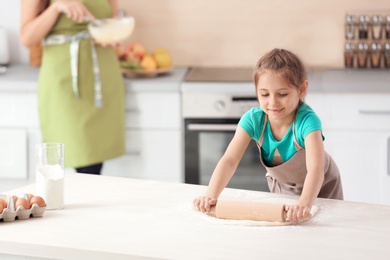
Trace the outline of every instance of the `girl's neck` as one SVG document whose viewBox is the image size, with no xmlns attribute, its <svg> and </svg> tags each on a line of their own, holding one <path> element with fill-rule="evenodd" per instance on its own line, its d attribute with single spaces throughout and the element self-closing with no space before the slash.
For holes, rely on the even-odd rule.
<svg viewBox="0 0 390 260">
<path fill-rule="evenodd" d="M 293 113 L 287 117 L 282 119 L 268 118 L 273 137 L 274 137 L 274 139 L 279 141 L 282 140 L 285 135 L 289 129 L 292 123 L 294 122 L 296 113 Z"/>
</svg>

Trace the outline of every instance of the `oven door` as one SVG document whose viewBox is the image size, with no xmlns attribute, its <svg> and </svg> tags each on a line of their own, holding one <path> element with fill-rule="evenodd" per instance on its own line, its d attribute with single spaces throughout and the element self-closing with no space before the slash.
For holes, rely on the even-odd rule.
<svg viewBox="0 0 390 260">
<path fill-rule="evenodd" d="M 220 158 L 221 158 L 234 135 L 239 119 L 184 119 L 185 127 L 184 140 L 185 152 L 185 183 L 207 185 L 216 166 Z M 239 165 L 234 175 L 226 187 L 262 191 L 269 191 L 265 175 L 266 171 L 259 159 L 259 152 L 255 142 L 253 140 L 249 145 L 241 160 Z"/>
</svg>

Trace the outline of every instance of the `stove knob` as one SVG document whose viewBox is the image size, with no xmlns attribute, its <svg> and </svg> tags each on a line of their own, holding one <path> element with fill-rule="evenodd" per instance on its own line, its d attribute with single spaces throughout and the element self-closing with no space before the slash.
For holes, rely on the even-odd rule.
<svg viewBox="0 0 390 260">
<path fill-rule="evenodd" d="M 226 106 L 224 101 L 220 100 L 214 103 L 216 104 L 214 106 L 217 111 L 224 111 Z"/>
</svg>

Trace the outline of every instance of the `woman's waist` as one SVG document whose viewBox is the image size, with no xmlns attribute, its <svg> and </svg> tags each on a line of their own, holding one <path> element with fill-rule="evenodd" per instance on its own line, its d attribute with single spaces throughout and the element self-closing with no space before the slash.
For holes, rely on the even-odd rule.
<svg viewBox="0 0 390 260">
<path fill-rule="evenodd" d="M 63 35 L 72 36 L 84 31 L 88 31 L 88 30 L 86 26 L 81 26 L 79 27 L 66 28 L 58 29 L 59 28 L 50 31 L 46 38 L 55 35 Z"/>
</svg>

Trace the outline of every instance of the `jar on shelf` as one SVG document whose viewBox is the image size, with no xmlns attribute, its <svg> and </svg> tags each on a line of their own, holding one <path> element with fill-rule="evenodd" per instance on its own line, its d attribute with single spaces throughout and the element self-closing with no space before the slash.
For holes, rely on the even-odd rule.
<svg viewBox="0 0 390 260">
<path fill-rule="evenodd" d="M 344 53 L 344 57 L 345 67 L 348 68 L 353 68 L 355 63 L 355 58 L 356 54 L 355 45 L 353 42 L 346 42 L 345 45 Z"/>
<path fill-rule="evenodd" d="M 390 44 L 388 41 L 386 44 L 385 42 L 384 53 L 384 64 L 385 68 L 390 68 Z"/>
<path fill-rule="evenodd" d="M 359 18 L 359 39 L 368 39 L 368 29 L 370 21 L 370 17 L 367 15 L 360 15 Z"/>
<path fill-rule="evenodd" d="M 367 68 L 368 66 L 368 55 L 369 57 L 368 44 L 365 42 L 362 42 L 358 43 L 357 61 L 358 68 Z"/>
<path fill-rule="evenodd" d="M 386 16 L 385 29 L 385 38 L 389 40 L 390 38 L 390 15 L 388 15 Z"/>
<path fill-rule="evenodd" d="M 356 28 L 356 20 L 357 20 L 355 15 L 351 15 L 347 14 L 345 18 L 345 37 L 347 40 L 351 40 L 355 38 Z"/>
<path fill-rule="evenodd" d="M 382 55 L 382 44 L 379 42 L 372 42 L 371 45 L 371 51 L 370 55 L 371 67 L 374 68 L 379 68 L 381 67 Z"/>
<path fill-rule="evenodd" d="M 375 40 L 380 40 L 382 37 L 382 29 L 383 17 L 380 15 L 373 15 L 372 18 L 371 35 L 372 39 Z"/>
</svg>

